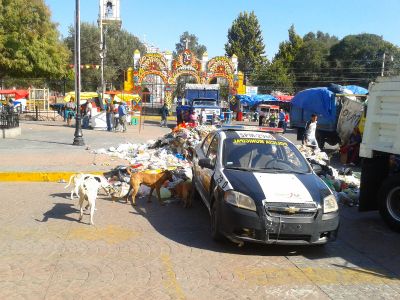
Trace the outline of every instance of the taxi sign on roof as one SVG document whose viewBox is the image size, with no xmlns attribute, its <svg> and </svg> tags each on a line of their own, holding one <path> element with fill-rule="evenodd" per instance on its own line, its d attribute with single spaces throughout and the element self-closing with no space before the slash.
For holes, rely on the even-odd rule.
<svg viewBox="0 0 400 300">
<path fill-rule="evenodd" d="M 221 126 L 222 131 L 223 130 L 232 130 L 251 131 L 258 131 L 272 133 L 283 133 L 283 129 L 282 128 L 266 127 L 255 126 L 243 125 L 225 125 Z"/>
</svg>

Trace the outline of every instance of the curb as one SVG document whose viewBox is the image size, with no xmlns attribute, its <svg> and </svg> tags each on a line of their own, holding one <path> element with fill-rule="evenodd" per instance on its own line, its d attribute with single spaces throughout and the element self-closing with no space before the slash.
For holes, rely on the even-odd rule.
<svg viewBox="0 0 400 300">
<path fill-rule="evenodd" d="M 80 173 L 90 174 L 97 175 L 102 175 L 104 172 L 97 171 L 93 172 L 94 171 L 84 172 L 75 172 L 69 171 L 71 172 L 0 172 L 0 182 L 57 182 L 61 180 L 68 182 L 71 176 Z"/>
</svg>

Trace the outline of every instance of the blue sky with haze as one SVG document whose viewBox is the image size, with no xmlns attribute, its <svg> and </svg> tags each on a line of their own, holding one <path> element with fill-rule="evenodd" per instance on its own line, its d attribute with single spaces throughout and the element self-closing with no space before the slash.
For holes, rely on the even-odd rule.
<svg viewBox="0 0 400 300">
<path fill-rule="evenodd" d="M 241 11 L 254 11 L 259 20 L 263 34 L 267 57 L 271 59 L 278 49 L 280 43 L 288 38 L 287 30 L 293 24 L 300 35 L 319 30 L 341 38 L 349 34 L 370 33 L 381 35 L 386 40 L 396 45 L 400 46 L 400 0 L 337 0 L 333 1 L 321 0 L 213 0 L 192 1 L 176 0 L 165 1 L 157 0 L 147 1 L 121 0 L 121 15 L 123 28 L 142 39 L 153 44 L 163 50 L 174 50 L 180 35 L 185 31 L 195 34 L 199 37 L 199 42 L 207 47 L 210 57 L 218 55 L 224 55 L 224 45 L 227 40 L 227 33 L 233 21 Z M 74 18 L 75 0 L 45 0 L 46 4 L 50 7 L 53 21 L 59 23 L 59 29 L 63 36 L 67 35 L 69 26 L 73 24 Z M 98 17 L 99 0 L 81 0 L 81 17 L 82 21 L 95 23 Z"/>
</svg>

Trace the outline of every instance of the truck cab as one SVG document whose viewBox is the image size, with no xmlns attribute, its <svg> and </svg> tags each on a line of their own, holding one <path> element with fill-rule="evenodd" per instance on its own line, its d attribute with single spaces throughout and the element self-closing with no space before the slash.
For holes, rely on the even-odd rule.
<svg viewBox="0 0 400 300">
<path fill-rule="evenodd" d="M 219 101 L 219 84 L 186 84 L 185 89 L 185 98 L 189 105 L 181 108 L 184 110 L 188 110 L 195 111 L 197 115 L 200 115 L 203 109 L 204 109 L 207 116 L 207 122 L 211 122 L 214 113 L 219 117 L 221 113 L 221 109 Z"/>
</svg>

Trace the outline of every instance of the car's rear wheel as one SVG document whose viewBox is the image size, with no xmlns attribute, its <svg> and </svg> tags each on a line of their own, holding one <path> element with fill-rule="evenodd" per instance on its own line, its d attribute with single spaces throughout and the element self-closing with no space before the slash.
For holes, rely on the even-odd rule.
<svg viewBox="0 0 400 300">
<path fill-rule="evenodd" d="M 215 200 L 212 205 L 211 212 L 211 236 L 214 241 L 221 241 L 223 237 L 223 236 L 220 231 L 220 224 L 219 215 L 218 204 Z"/>
</svg>

